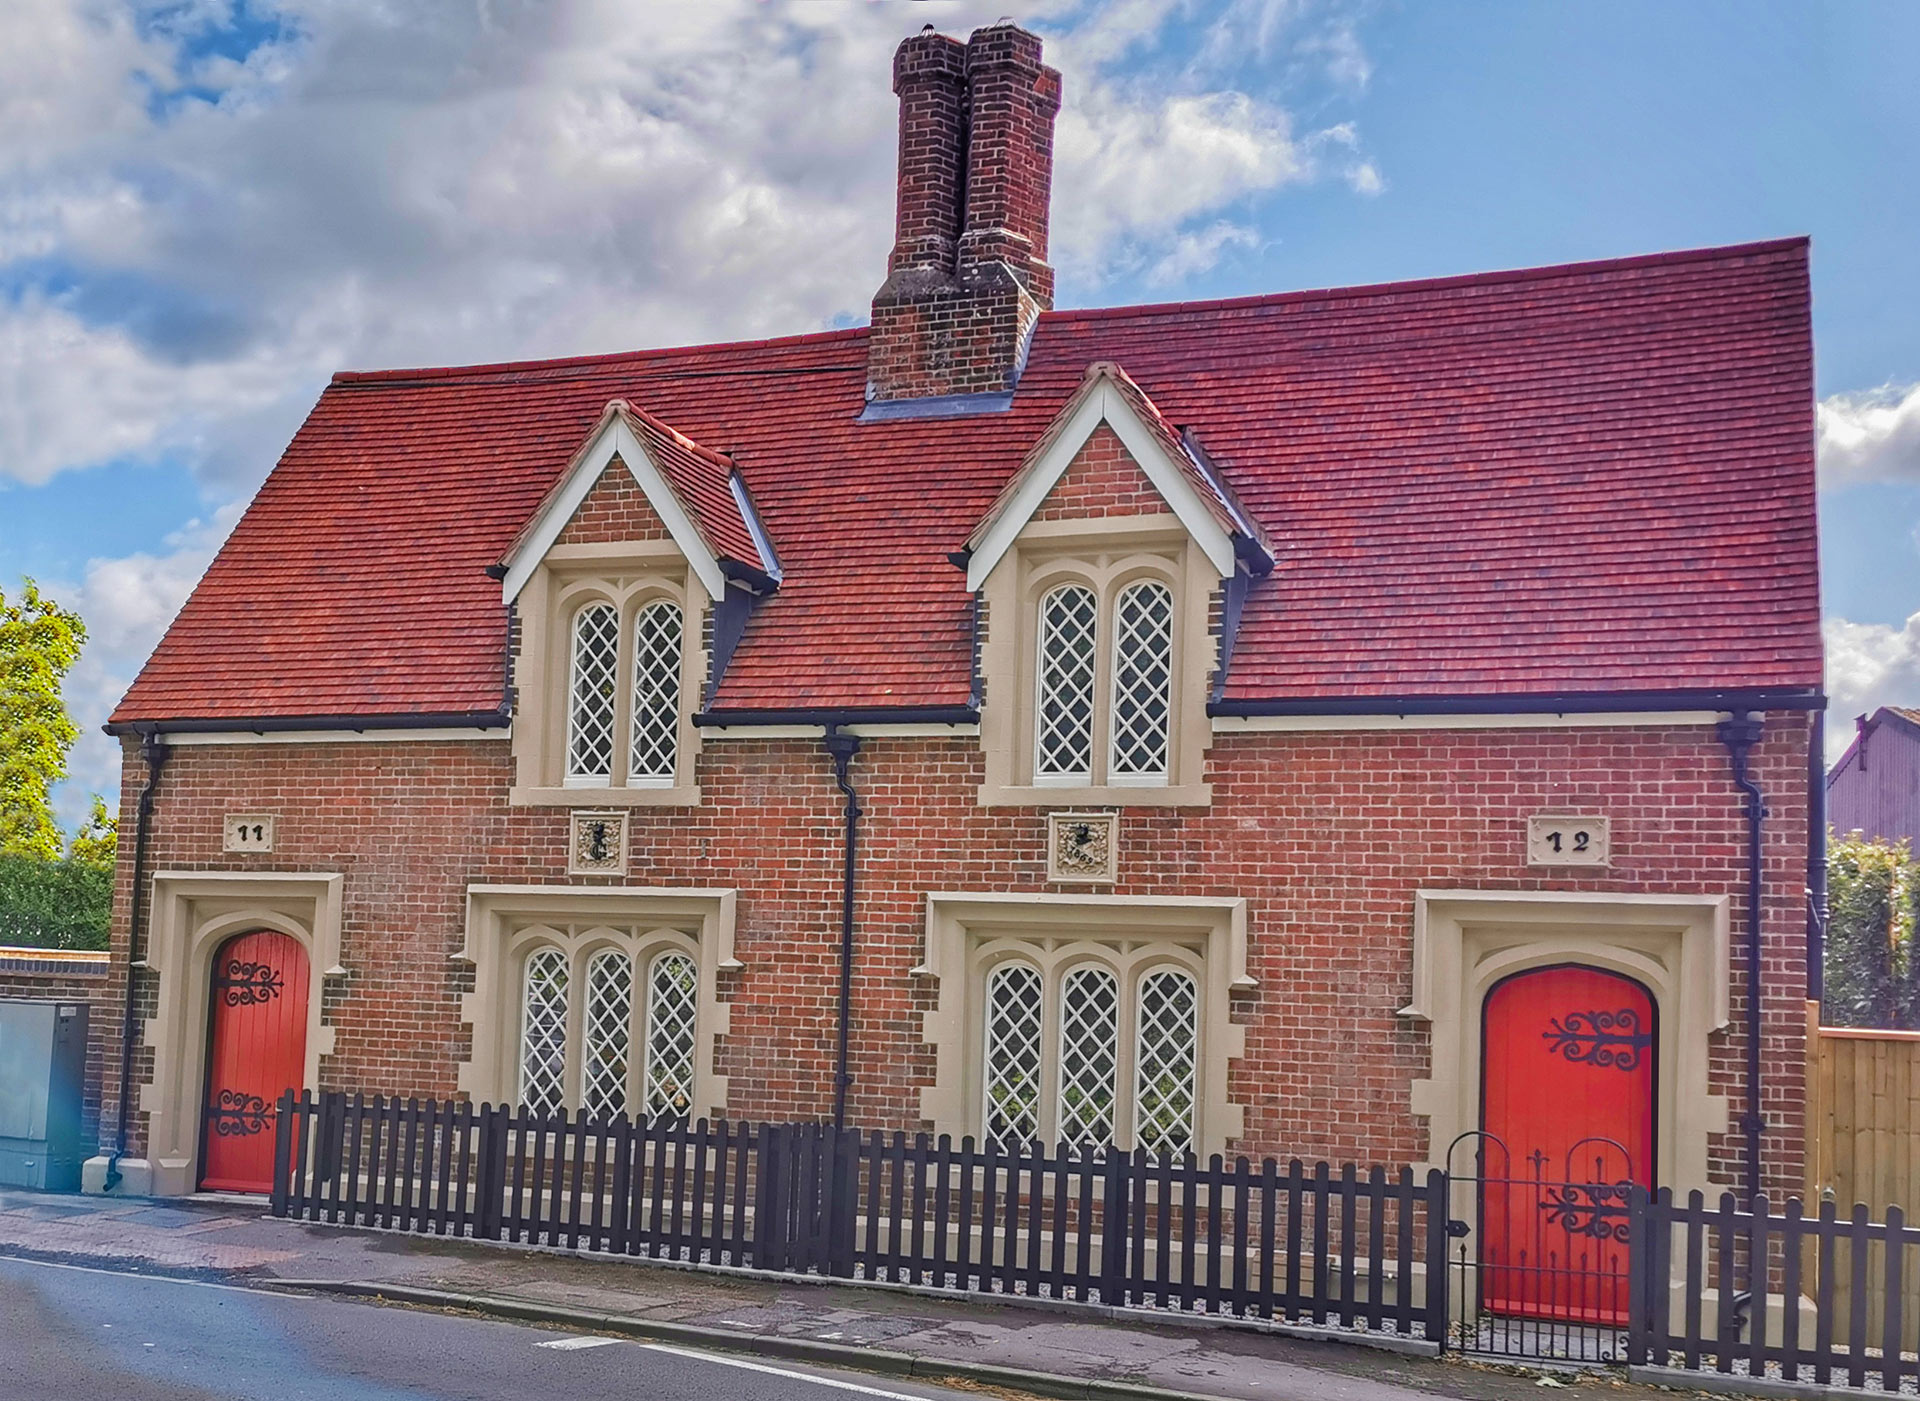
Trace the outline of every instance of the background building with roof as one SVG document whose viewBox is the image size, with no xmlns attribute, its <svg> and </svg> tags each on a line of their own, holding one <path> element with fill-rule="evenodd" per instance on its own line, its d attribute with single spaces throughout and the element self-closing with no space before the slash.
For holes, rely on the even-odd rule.
<svg viewBox="0 0 1920 1401">
<path fill-rule="evenodd" d="M 1868 837 L 1920 847 L 1920 709 L 1881 706 L 1870 716 L 1857 717 L 1855 738 L 1826 776 L 1827 817 L 1832 830 L 1844 835 L 1856 831 Z"/>
</svg>

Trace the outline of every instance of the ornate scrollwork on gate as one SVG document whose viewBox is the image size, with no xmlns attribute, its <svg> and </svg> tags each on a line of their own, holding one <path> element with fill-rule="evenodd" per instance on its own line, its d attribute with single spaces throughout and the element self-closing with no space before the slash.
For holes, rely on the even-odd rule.
<svg viewBox="0 0 1920 1401">
<path fill-rule="evenodd" d="M 1652 1044 L 1651 1032 L 1642 1031 L 1638 1010 L 1628 1008 L 1617 1011 L 1568 1012 L 1564 1018 L 1554 1018 L 1542 1036 L 1551 1043 L 1548 1050 L 1572 1062 L 1630 1072 L 1638 1069 L 1644 1053 Z"/>
<path fill-rule="evenodd" d="M 282 973 L 271 964 L 231 959 L 214 982 L 214 988 L 228 1007 L 236 1007 L 262 1004 L 277 999 L 283 991 L 284 981 Z"/>
<path fill-rule="evenodd" d="M 1548 1224 L 1560 1226 L 1570 1234 L 1625 1243 L 1629 1236 L 1628 1205 L 1629 1183 L 1569 1183 L 1547 1184 L 1540 1205 Z"/>
<path fill-rule="evenodd" d="M 273 1107 L 265 1098 L 230 1089 L 222 1089 L 207 1112 L 215 1133 L 222 1137 L 254 1136 L 269 1131 L 275 1114 Z"/>
</svg>

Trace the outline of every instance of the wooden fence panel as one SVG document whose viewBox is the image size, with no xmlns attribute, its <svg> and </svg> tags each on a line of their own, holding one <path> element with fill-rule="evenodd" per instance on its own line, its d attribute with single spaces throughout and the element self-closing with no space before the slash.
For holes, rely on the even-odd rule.
<svg viewBox="0 0 1920 1401">
<path fill-rule="evenodd" d="M 1808 1212 L 1821 1202 L 1833 1202 L 1843 1222 L 1857 1203 L 1866 1206 L 1869 1219 L 1882 1222 L 1894 1206 L 1910 1212 L 1920 1201 L 1920 1032 L 1819 1027 L 1817 1007 L 1809 1009 L 1806 1167 Z M 1877 1326 L 1890 1317 L 1887 1287 L 1890 1278 L 1899 1281 L 1899 1297 L 1893 1301 L 1909 1348 L 1920 1347 L 1920 1276 L 1910 1269 L 1890 1274 L 1884 1244 L 1876 1239 L 1863 1248 L 1864 1260 L 1855 1265 L 1852 1243 L 1843 1236 L 1830 1251 L 1836 1327 L 1843 1338 L 1852 1325 L 1856 1281 L 1864 1281 L 1862 1318 Z M 1810 1292 L 1822 1281 L 1821 1260 L 1811 1240 L 1802 1252 L 1801 1273 Z"/>
</svg>

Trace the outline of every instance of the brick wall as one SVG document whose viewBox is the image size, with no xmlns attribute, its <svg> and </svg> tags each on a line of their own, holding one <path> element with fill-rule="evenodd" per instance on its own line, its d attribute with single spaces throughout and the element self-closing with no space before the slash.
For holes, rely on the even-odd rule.
<svg viewBox="0 0 1920 1401">
<path fill-rule="evenodd" d="M 1074 458 L 1033 515 L 1036 520 L 1088 519 L 1109 517 L 1165 514 L 1170 507 L 1112 429 L 1103 422 L 1079 449 Z"/>
<path fill-rule="evenodd" d="M 108 963 L 97 956 L 78 955 L 50 958 L 41 950 L 16 950 L 0 945 L 0 1000 L 61 1001 L 83 1002 L 89 1007 L 89 1041 L 85 1073 L 82 1128 L 83 1147 L 90 1156 L 98 1144 L 106 1046 L 110 1038 L 117 1054 L 121 1003 L 108 997 L 109 979 Z"/>
<path fill-rule="evenodd" d="M 1424 1127 L 1407 1109 L 1407 1081 L 1428 1073 L 1425 1030 L 1395 1015 L 1410 996 L 1412 892 L 1423 887 L 1730 894 L 1743 928 L 1744 822 L 1723 751 L 1708 727 L 1214 735 L 1209 765 L 1210 810 L 1129 810 L 1121 820 L 1121 893 L 1245 896 L 1256 990 L 1235 995 L 1234 1017 L 1249 1029 L 1231 1096 L 1249 1106 L 1242 1150 L 1398 1163 L 1425 1156 Z M 351 975 L 330 982 L 325 1015 L 338 1030 L 325 1087 L 449 1094 L 468 1040 L 457 1011 L 472 974 L 449 959 L 460 945 L 469 882 L 565 882 L 565 810 L 507 807 L 510 764 L 505 741 L 189 747 L 174 752 L 159 792 L 153 837 L 155 869 L 337 870 L 346 873 L 342 960 Z M 699 809 L 634 809 L 630 881 L 739 888 L 737 972 L 722 980 L 733 1026 L 717 1052 L 736 1116 L 819 1116 L 830 1109 L 841 858 L 840 799 L 819 741 L 718 739 L 702 749 Z M 933 990 L 908 975 L 920 957 L 927 890 L 1047 891 L 1043 810 L 980 808 L 977 739 L 870 739 L 853 765 L 863 807 L 851 1112 L 861 1124 L 917 1128 L 918 1089 L 934 1072 L 919 1026 Z M 1773 716 L 1754 762 L 1769 805 L 1766 857 L 1767 1180 L 1776 1193 L 1801 1183 L 1806 730 L 1800 716 Z M 1564 808 L 1605 812 L 1612 819 L 1613 868 L 1587 876 L 1546 875 L 1523 864 L 1524 816 Z M 221 816 L 241 808 L 278 813 L 278 851 L 262 858 L 221 853 Z M 1740 1110 L 1744 986 L 1736 950 L 1733 1027 L 1713 1039 L 1712 1087 Z M 1735 1182 L 1742 1147 L 1733 1135 L 1711 1147 L 1715 1176 Z M 124 975 L 127 882 L 122 868 L 114 979 Z M 144 773 L 130 752 L 123 791 L 130 806 Z"/>
<path fill-rule="evenodd" d="M 630 472 L 616 456 L 580 504 L 554 543 L 561 545 L 613 539 L 638 542 L 668 539 L 668 531 Z"/>
</svg>

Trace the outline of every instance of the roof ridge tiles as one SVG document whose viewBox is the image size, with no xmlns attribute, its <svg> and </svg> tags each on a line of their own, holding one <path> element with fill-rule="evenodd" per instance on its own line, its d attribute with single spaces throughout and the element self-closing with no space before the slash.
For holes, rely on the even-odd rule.
<svg viewBox="0 0 1920 1401">
<path fill-rule="evenodd" d="M 1724 261 L 1807 248 L 1811 244 L 1809 235 L 1797 235 L 1732 245 L 1667 250 L 1630 256 L 1383 282 L 1293 290 L 1222 299 L 1126 305 L 1100 308 L 1058 309 L 1042 313 L 1040 324 L 1154 315 L 1211 312 L 1344 297 L 1369 297 L 1498 283 L 1542 280 L 1574 274 L 1611 272 L 1698 262 Z"/>
</svg>

